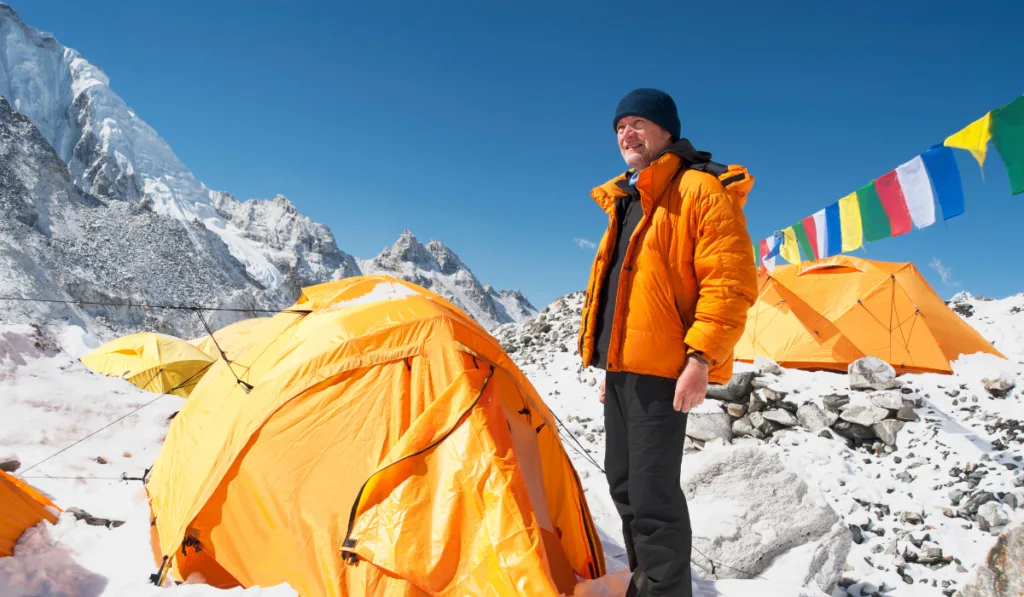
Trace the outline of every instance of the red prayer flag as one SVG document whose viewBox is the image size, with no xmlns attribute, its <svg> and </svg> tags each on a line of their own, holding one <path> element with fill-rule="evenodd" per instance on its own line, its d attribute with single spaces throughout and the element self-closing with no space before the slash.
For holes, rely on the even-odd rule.
<svg viewBox="0 0 1024 597">
<path fill-rule="evenodd" d="M 912 219 L 895 170 L 875 180 L 875 187 L 884 210 L 890 222 L 891 236 L 896 236 L 910 231 L 912 227 Z"/>
<path fill-rule="evenodd" d="M 819 245 L 817 237 L 816 223 L 813 214 L 802 220 L 802 224 L 809 241 L 813 254 L 814 260 L 820 259 L 819 250 Z"/>
</svg>

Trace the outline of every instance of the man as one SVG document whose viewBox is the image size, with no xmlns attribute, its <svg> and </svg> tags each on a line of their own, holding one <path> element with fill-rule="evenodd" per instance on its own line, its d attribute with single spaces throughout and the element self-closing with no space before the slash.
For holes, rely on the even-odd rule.
<svg viewBox="0 0 1024 597">
<path fill-rule="evenodd" d="M 620 153 L 631 169 L 592 191 L 592 197 L 609 216 L 609 225 L 599 246 L 590 275 L 579 338 L 583 365 L 606 369 L 600 395 L 605 411 L 606 442 L 605 468 L 611 495 L 621 517 L 630 568 L 633 572 L 628 596 L 691 596 L 691 531 L 686 501 L 680 486 L 680 471 L 688 412 L 703 402 L 708 382 L 725 383 L 731 378 L 733 348 L 741 336 L 749 308 L 755 300 L 757 272 L 742 207 L 754 181 L 743 167 L 718 165 L 680 136 L 680 123 L 673 99 L 662 91 L 638 88 L 621 99 L 613 119 Z"/>
</svg>

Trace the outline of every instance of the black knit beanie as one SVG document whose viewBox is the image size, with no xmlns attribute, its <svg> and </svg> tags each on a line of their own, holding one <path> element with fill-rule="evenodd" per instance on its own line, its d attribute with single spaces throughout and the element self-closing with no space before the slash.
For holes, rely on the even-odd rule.
<svg viewBox="0 0 1024 597">
<path fill-rule="evenodd" d="M 674 142 L 680 138 L 681 127 L 676 105 L 671 97 L 666 93 L 656 89 L 646 88 L 640 88 L 632 91 L 621 99 L 616 109 L 613 124 L 613 129 L 620 119 L 626 116 L 639 116 L 654 122 L 671 134 Z"/>
</svg>

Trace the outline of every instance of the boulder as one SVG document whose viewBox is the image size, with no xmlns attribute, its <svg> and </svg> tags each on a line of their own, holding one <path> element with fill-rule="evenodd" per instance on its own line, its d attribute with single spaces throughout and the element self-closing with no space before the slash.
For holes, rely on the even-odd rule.
<svg viewBox="0 0 1024 597">
<path fill-rule="evenodd" d="M 769 388 L 761 388 L 758 392 L 762 399 L 768 403 L 776 403 L 782 401 L 787 394 L 783 392 Z"/>
<path fill-rule="evenodd" d="M 869 400 L 874 406 L 894 411 L 897 411 L 904 407 L 904 398 L 902 393 L 895 391 L 882 391 L 873 393 L 869 396 Z"/>
<path fill-rule="evenodd" d="M 23 465 L 16 454 L 11 453 L 4 456 L 0 456 L 0 471 L 12 473 L 18 470 Z"/>
<path fill-rule="evenodd" d="M 834 394 L 823 397 L 823 402 L 826 408 L 831 411 L 838 413 L 846 406 L 850 403 L 850 398 L 845 395 L 836 395 Z"/>
<path fill-rule="evenodd" d="M 773 360 L 765 357 L 756 357 L 753 364 L 757 372 L 762 375 L 783 375 L 783 368 Z"/>
<path fill-rule="evenodd" d="M 783 426 L 788 427 L 794 427 L 799 425 L 799 420 L 792 414 L 786 410 L 773 410 L 762 413 L 765 419 L 778 423 Z"/>
<path fill-rule="evenodd" d="M 690 413 L 687 418 L 686 435 L 693 439 L 707 442 L 717 439 L 721 439 L 728 443 L 733 439 L 732 426 L 732 420 L 728 413 L 719 412 L 717 413 Z"/>
<path fill-rule="evenodd" d="M 886 419 L 889 413 L 887 409 L 876 407 L 851 407 L 846 409 L 840 414 L 840 418 L 845 421 L 867 427 L 869 427 Z"/>
<path fill-rule="evenodd" d="M 731 403 L 727 405 L 726 410 L 731 417 L 738 418 L 743 417 L 746 413 L 748 408 L 747 404 L 741 403 Z"/>
<path fill-rule="evenodd" d="M 981 380 L 982 385 L 992 396 L 999 397 L 1004 397 L 1014 388 L 1015 382 L 1012 376 L 1005 372 L 1001 371 L 997 373 L 988 375 Z"/>
<path fill-rule="evenodd" d="M 688 502 L 693 528 L 692 562 L 710 570 L 709 558 L 716 562 L 737 563 L 736 569 L 716 568 L 720 578 L 752 578 L 784 559 L 788 573 L 796 570 L 794 563 L 800 563 L 799 576 L 788 579 L 809 587 L 813 583 L 826 594 L 831 594 L 840 578 L 852 544 L 852 535 L 843 520 L 830 506 L 818 489 L 809 485 L 784 463 L 780 456 L 764 448 L 743 447 L 709 454 L 694 470 L 684 472 L 682 483 Z"/>
<path fill-rule="evenodd" d="M 872 425 L 872 429 L 877 437 L 889 446 L 895 446 L 898 434 L 905 424 L 904 422 L 895 420 L 885 420 Z"/>
<path fill-rule="evenodd" d="M 977 568 L 972 579 L 962 590 L 963 597 L 1018 597 L 1024 593 L 1024 523 L 1019 523 L 1001 533 L 981 564 Z"/>
<path fill-rule="evenodd" d="M 755 430 L 760 433 L 761 438 L 770 436 L 776 431 L 782 428 L 782 425 L 768 419 L 766 419 L 763 412 L 754 412 L 748 414 L 749 419 Z"/>
<path fill-rule="evenodd" d="M 749 413 L 760 412 L 764 410 L 767 405 L 765 401 L 759 396 L 757 392 L 752 392 L 749 399 L 748 411 Z"/>
<path fill-rule="evenodd" d="M 849 365 L 848 370 L 850 389 L 855 390 L 886 390 L 896 386 L 896 378 L 895 371 L 891 365 L 874 356 L 868 356 L 857 360 Z"/>
<path fill-rule="evenodd" d="M 755 376 L 755 372 L 740 372 L 734 374 L 727 385 L 709 385 L 706 394 L 707 397 L 725 401 L 738 402 L 745 402 L 750 395 L 753 389 L 752 383 Z"/>
<path fill-rule="evenodd" d="M 905 405 L 899 409 L 896 416 L 898 420 L 908 422 L 916 422 L 918 418 L 913 407 L 908 405 Z"/>
<path fill-rule="evenodd" d="M 852 439 L 872 439 L 876 437 L 873 428 L 841 420 L 834 424 L 833 429 L 837 434 L 845 438 Z"/>
<path fill-rule="evenodd" d="M 806 403 L 798 408 L 797 415 L 800 424 L 811 431 L 819 431 L 832 425 L 838 417 L 833 413 L 827 413 L 814 403 Z"/>
<path fill-rule="evenodd" d="M 739 437 L 750 436 L 755 436 L 755 429 L 751 422 L 749 417 L 744 416 L 732 422 L 732 429 L 734 440 Z"/>
<path fill-rule="evenodd" d="M 977 512 L 977 516 L 985 520 L 989 528 L 997 532 L 1001 531 L 1003 527 L 1010 523 L 1012 515 L 1012 511 L 1009 506 L 997 501 L 990 501 L 980 506 Z"/>
</svg>

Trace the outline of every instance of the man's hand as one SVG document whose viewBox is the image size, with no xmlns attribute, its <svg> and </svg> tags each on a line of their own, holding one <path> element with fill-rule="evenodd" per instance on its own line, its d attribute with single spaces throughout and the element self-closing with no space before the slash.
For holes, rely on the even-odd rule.
<svg viewBox="0 0 1024 597">
<path fill-rule="evenodd" d="M 704 402 L 708 383 L 708 365 L 695 358 L 686 358 L 683 370 L 676 384 L 673 406 L 675 410 L 686 413 Z"/>
<path fill-rule="evenodd" d="M 599 395 L 599 401 L 603 404 L 605 400 L 606 377 L 601 380 Z"/>
</svg>

